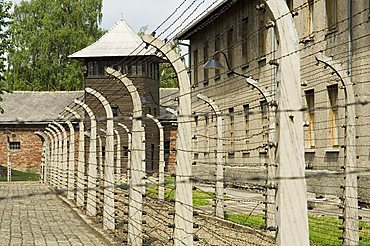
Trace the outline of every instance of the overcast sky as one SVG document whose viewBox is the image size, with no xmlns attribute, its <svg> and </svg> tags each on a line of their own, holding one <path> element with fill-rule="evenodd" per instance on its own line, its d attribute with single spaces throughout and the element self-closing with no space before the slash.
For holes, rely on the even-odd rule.
<svg viewBox="0 0 370 246">
<path fill-rule="evenodd" d="M 132 28 L 137 31 L 142 27 L 148 25 L 148 31 L 152 31 L 168 17 L 180 4 L 184 2 L 184 0 L 103 0 L 103 17 L 101 27 L 105 29 L 109 29 L 113 26 L 115 22 L 119 20 L 123 17 Z M 174 34 L 178 33 L 187 24 L 179 25 L 183 22 L 188 23 L 197 17 L 202 12 L 215 5 L 215 3 L 221 0 L 185 0 L 185 2 L 182 6 L 164 27 L 166 27 L 175 20 L 180 17 L 180 18 L 173 27 L 173 29 L 168 30 L 167 33 L 175 32 Z M 189 6 L 192 6 L 181 17 L 180 16 Z M 15 3 L 18 3 L 22 0 L 11 0 Z M 195 3 L 191 5 L 194 1 Z"/>
</svg>

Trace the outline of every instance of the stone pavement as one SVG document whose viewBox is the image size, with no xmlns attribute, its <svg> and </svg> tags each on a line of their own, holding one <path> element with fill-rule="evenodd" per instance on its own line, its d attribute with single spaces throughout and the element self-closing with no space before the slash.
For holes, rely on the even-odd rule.
<svg viewBox="0 0 370 246">
<path fill-rule="evenodd" d="M 11 183 L 0 183 L 0 246 L 7 245 L 100 245 L 107 245 L 106 241 L 101 238 L 86 224 L 63 202 L 45 185 L 33 182 L 15 182 Z"/>
</svg>

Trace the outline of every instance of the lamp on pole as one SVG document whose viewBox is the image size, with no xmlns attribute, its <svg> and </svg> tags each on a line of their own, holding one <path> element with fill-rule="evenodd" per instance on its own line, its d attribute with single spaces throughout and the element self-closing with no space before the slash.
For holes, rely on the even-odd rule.
<svg viewBox="0 0 370 246">
<path fill-rule="evenodd" d="M 253 88 L 257 89 L 267 102 L 268 102 L 268 100 L 264 92 L 256 85 L 256 81 L 252 82 L 249 80 L 248 79 L 248 78 L 252 78 L 251 77 L 237 72 L 232 69 L 228 61 L 227 55 L 222 51 L 217 51 L 213 54 L 213 58 L 215 58 L 217 54 L 222 54 L 224 57 L 227 67 L 231 73 L 235 74 L 235 75 L 243 77 L 247 79 L 247 80 L 246 79 L 247 84 L 251 85 Z M 203 66 L 204 69 L 223 69 L 224 67 L 221 63 L 221 62 L 215 59 L 210 59 L 212 60 L 208 60 Z"/>
<path fill-rule="evenodd" d="M 268 142 L 267 146 L 268 150 L 267 176 L 266 187 L 266 227 L 268 230 L 275 231 L 276 226 L 275 217 L 276 210 L 275 209 L 275 180 L 274 182 L 275 174 L 275 149 L 276 145 L 275 142 L 275 118 L 269 107 L 267 107 L 267 117 L 269 121 L 268 136 Z M 232 69 L 228 61 L 227 55 L 222 51 L 216 51 L 213 55 L 213 59 L 207 61 L 203 66 L 204 69 L 223 69 L 224 67 L 219 60 L 215 59 L 216 55 L 222 54 L 225 60 L 229 72 L 246 79 L 246 83 L 251 86 L 259 92 L 263 98 L 266 103 L 270 105 L 271 108 L 275 107 L 271 96 L 270 96 L 265 92 L 260 89 L 257 84 L 258 82 L 251 77 L 237 72 Z"/>
</svg>

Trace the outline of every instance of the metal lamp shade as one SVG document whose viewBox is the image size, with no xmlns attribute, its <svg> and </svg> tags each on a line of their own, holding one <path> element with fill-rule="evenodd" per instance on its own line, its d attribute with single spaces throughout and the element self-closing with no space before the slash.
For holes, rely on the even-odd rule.
<svg viewBox="0 0 370 246">
<path fill-rule="evenodd" d="M 204 69 L 221 69 L 225 67 L 218 61 L 213 59 L 212 59 L 210 60 L 208 60 L 203 66 Z"/>
</svg>

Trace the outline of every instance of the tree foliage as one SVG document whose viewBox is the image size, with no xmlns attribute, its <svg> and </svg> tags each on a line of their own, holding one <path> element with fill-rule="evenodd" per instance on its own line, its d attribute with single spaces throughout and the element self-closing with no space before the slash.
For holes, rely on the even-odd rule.
<svg viewBox="0 0 370 246">
<path fill-rule="evenodd" d="M 23 1 L 14 7 L 14 12 L 12 17 L 13 21 L 9 29 L 12 37 L 13 47 L 8 56 L 9 68 L 7 76 L 7 82 L 12 90 L 33 90 L 37 91 L 48 90 L 77 90 L 83 88 L 83 74 L 79 62 L 68 58 L 69 55 L 87 46 L 101 36 L 102 32 L 98 26 L 101 20 L 102 0 L 31 0 Z"/>
<path fill-rule="evenodd" d="M 10 23 L 10 10 L 13 4 L 9 1 L 4 0 L 0 0 L 0 101 L 2 101 L 2 99 L 1 95 L 7 90 L 4 76 L 6 72 L 6 57 L 5 59 L 6 54 L 9 50 L 11 44 L 10 39 L 9 30 L 8 32 L 8 27 Z M 3 109 L 4 108 L 0 107 L 0 113 L 3 113 Z"/>
<path fill-rule="evenodd" d="M 178 86 L 178 80 L 177 75 L 174 69 L 170 63 L 162 63 L 160 66 L 160 75 L 161 73 L 160 80 L 160 87 L 165 88 L 177 88 Z M 176 53 L 180 54 L 181 52 L 181 50 L 178 44 L 173 41 L 169 44 L 172 46 Z"/>
</svg>

